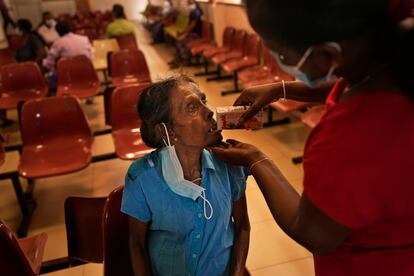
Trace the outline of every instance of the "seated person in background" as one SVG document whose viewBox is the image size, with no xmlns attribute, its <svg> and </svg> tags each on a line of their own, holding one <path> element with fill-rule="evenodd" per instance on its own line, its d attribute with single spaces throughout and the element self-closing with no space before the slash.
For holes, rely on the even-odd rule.
<svg viewBox="0 0 414 276">
<path fill-rule="evenodd" d="M 123 6 L 119 4 L 115 4 L 114 6 L 113 4 L 112 15 L 114 20 L 108 26 L 106 31 L 106 35 L 109 37 L 114 37 L 129 34 L 134 34 L 135 36 L 135 27 L 133 23 L 127 20 L 125 14 Z"/>
<path fill-rule="evenodd" d="M 213 118 L 213 112 L 206 106 L 206 97 L 193 80 L 185 76 L 170 78 L 154 84 L 143 91 L 137 106 L 142 123 L 140 128 L 143 141 L 149 146 L 157 149 L 131 164 L 126 176 L 121 211 L 129 216 L 130 249 L 133 268 L 136 275 L 243 275 L 249 244 L 250 226 L 247 211 L 245 193 L 247 173 L 243 167 L 231 166 L 215 158 L 205 147 L 218 143 L 222 140 L 221 132 L 216 130 L 216 123 Z"/>
<path fill-rule="evenodd" d="M 56 24 L 56 23 L 51 12 L 44 12 L 43 14 L 42 21 L 39 26 L 37 30 L 39 34 L 43 39 L 47 45 L 49 46 L 60 37 L 55 28 Z"/>
<path fill-rule="evenodd" d="M 60 58 L 65 57 L 71 57 L 75 56 L 84 55 L 91 59 L 93 58 L 93 49 L 88 37 L 81 35 L 72 33 L 70 23 L 66 21 L 62 21 L 57 23 L 56 30 L 60 37 L 52 45 L 48 52 L 47 57 L 43 61 L 43 65 L 50 74 L 49 81 L 52 88 L 56 87 L 56 76 L 55 72 L 57 63 Z"/>
<path fill-rule="evenodd" d="M 32 25 L 30 21 L 26 19 L 20 19 L 17 23 L 19 31 L 21 34 L 21 42 L 19 47 L 16 51 L 15 57 L 17 62 L 33 61 L 41 64 L 42 59 L 44 58 L 46 54 L 44 42 L 43 41 L 39 34 L 32 30 Z"/>
<path fill-rule="evenodd" d="M 172 18 L 175 12 L 173 7 L 172 0 L 165 0 L 163 4 L 162 10 L 160 16 L 156 18 L 154 23 L 148 25 L 148 29 L 150 30 L 153 41 L 152 42 L 153 44 L 158 43 L 160 43 L 164 41 L 164 30 L 165 22 L 169 20 Z"/>
<path fill-rule="evenodd" d="M 171 68 L 176 68 L 183 64 L 187 62 L 190 56 L 186 45 L 190 40 L 201 36 L 202 24 L 201 18 L 203 13 L 198 3 L 193 0 L 188 0 L 189 16 L 189 21 L 187 26 L 184 31 L 179 34 L 176 45 L 176 53 L 175 57 L 169 64 Z"/>
</svg>

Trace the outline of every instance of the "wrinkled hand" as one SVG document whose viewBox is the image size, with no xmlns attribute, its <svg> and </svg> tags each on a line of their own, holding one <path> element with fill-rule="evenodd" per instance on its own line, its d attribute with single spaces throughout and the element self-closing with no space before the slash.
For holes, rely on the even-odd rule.
<svg viewBox="0 0 414 276">
<path fill-rule="evenodd" d="M 237 141 L 237 140 L 230 139 L 225 142 L 222 142 L 216 145 L 209 147 L 209 150 L 215 154 L 218 158 L 230 164 L 235 165 L 249 167 L 250 165 L 258 160 L 262 159 L 265 155 L 253 145 Z"/>
<path fill-rule="evenodd" d="M 275 97 L 273 89 L 269 89 L 269 85 L 258 86 L 249 88 L 244 90 L 234 103 L 235 106 L 245 106 L 250 105 L 249 109 L 244 112 L 239 121 L 239 125 L 242 125 L 243 123 L 251 118 L 258 112 L 269 104 L 275 100 Z"/>
</svg>

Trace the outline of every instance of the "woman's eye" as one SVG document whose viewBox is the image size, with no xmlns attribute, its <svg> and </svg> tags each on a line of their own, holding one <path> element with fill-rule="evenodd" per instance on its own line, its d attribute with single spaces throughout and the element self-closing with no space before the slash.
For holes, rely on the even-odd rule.
<svg viewBox="0 0 414 276">
<path fill-rule="evenodd" d="M 202 103 L 205 104 L 207 103 L 207 99 L 201 99 Z"/>
<path fill-rule="evenodd" d="M 188 110 L 191 112 L 193 112 L 197 111 L 198 108 L 197 105 L 193 104 L 191 104 L 188 106 Z"/>
</svg>

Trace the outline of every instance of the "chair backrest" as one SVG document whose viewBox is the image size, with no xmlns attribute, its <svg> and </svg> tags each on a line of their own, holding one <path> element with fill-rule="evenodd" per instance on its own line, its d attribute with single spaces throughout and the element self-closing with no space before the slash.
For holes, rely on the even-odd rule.
<svg viewBox="0 0 414 276">
<path fill-rule="evenodd" d="M 246 31 L 242 30 L 236 30 L 232 40 L 232 51 L 237 51 L 242 53 L 242 54 L 244 53 L 245 45 L 245 40 L 247 35 Z"/>
<path fill-rule="evenodd" d="M 85 87 L 96 85 L 99 81 L 97 74 L 90 59 L 83 55 L 81 56 L 69 57 L 61 58 L 58 62 L 57 66 L 57 70 L 58 86 L 80 86 Z"/>
<path fill-rule="evenodd" d="M 115 38 L 117 41 L 120 49 L 122 50 L 126 49 L 133 50 L 138 50 L 138 47 L 136 39 L 134 35 L 135 34 L 130 33 L 130 34 L 121 35 L 119 36 L 115 36 Z"/>
<path fill-rule="evenodd" d="M 2 275 L 19 275 L 24 276 L 35 275 L 28 260 L 19 245 L 16 238 L 10 229 L 6 226 L 4 222 L 0 220 L 0 270 Z"/>
<path fill-rule="evenodd" d="M 68 95 L 59 96 L 27 101 L 23 105 L 21 111 L 20 127 L 23 146 L 30 145 L 38 146 L 50 142 L 58 143 L 66 139 L 71 138 L 76 139 L 80 142 L 92 143 L 93 136 L 85 115 L 78 100 L 75 97 Z"/>
<path fill-rule="evenodd" d="M 3 136 L 2 138 L 0 134 L 0 166 L 4 164 L 5 160 L 5 149 L 3 143 Z"/>
<path fill-rule="evenodd" d="M 101 263 L 103 262 L 102 229 L 102 218 L 104 205 L 106 201 L 106 197 L 68 197 L 65 201 L 65 223 L 66 227 L 68 251 L 69 261 L 71 262 L 76 259 L 86 262 Z"/>
<path fill-rule="evenodd" d="M 146 83 L 148 84 L 133 85 L 122 87 L 115 89 L 112 95 L 112 99 L 111 103 L 112 107 L 111 113 L 112 119 L 111 118 L 113 132 L 114 131 L 127 128 L 130 129 L 136 129 L 140 128 L 141 124 L 141 120 L 137 112 L 137 103 L 140 96 L 145 88 L 149 87 L 150 83 Z"/>
<path fill-rule="evenodd" d="M 1 67 L 0 71 L 1 76 L 2 88 L 5 91 L 32 90 L 34 94 L 41 92 L 42 93 L 47 93 L 48 87 L 45 78 L 44 78 L 38 65 L 34 62 L 22 62 L 24 63 L 7 64 Z"/>
<path fill-rule="evenodd" d="M 114 52 L 111 56 L 110 66 L 111 68 L 111 75 L 113 78 L 126 76 L 129 75 L 137 75 L 141 76 L 148 81 L 150 79 L 150 75 L 146 60 L 144 54 L 139 50 L 120 50 L 122 51 Z"/>
<path fill-rule="evenodd" d="M 213 26 L 211 22 L 203 20 L 202 27 L 201 36 L 204 40 L 209 42 L 213 40 Z"/>
<path fill-rule="evenodd" d="M 249 34 L 246 40 L 245 47 L 245 56 L 247 56 L 251 58 L 256 58 L 259 62 L 260 58 L 261 44 L 261 40 L 259 36 L 257 34 L 253 33 L 252 33 L 250 34 Z"/>
<path fill-rule="evenodd" d="M 226 27 L 224 31 L 223 32 L 223 46 L 225 46 L 231 48 L 232 44 L 232 40 L 235 32 L 235 29 L 232 27 Z"/>
<path fill-rule="evenodd" d="M 104 257 L 104 276 L 116 276 L 120 275 L 127 276 L 134 276 L 131 261 L 129 247 L 129 228 L 127 215 L 124 214 L 120 211 L 123 191 L 123 186 L 116 189 L 109 195 L 104 207 L 103 222 L 103 235 Z"/>
</svg>

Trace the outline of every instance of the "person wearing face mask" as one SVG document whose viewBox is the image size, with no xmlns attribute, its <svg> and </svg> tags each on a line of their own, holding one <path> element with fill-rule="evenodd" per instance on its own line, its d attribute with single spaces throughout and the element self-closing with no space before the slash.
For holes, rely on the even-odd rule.
<svg viewBox="0 0 414 276">
<path fill-rule="evenodd" d="M 243 275 L 248 250 L 250 227 L 247 211 L 245 194 L 246 180 L 248 173 L 244 167 L 231 166 L 217 159 L 204 148 L 222 140 L 221 132 L 216 129 L 213 113 L 206 104 L 206 97 L 192 79 L 185 76 L 177 76 L 155 83 L 142 92 L 138 105 L 138 110 L 141 121 L 141 136 L 146 145 L 157 149 L 132 163 L 126 176 L 121 211 L 129 216 L 130 249 L 133 268 L 136 275 Z"/>
<path fill-rule="evenodd" d="M 55 18 L 54 20 L 52 13 L 47 11 L 43 13 L 42 21 L 39 26 L 37 30 L 40 35 L 48 46 L 51 46 L 53 43 L 55 41 L 60 37 L 55 28 L 56 24 Z"/>
<path fill-rule="evenodd" d="M 202 22 L 201 18 L 203 13 L 198 3 L 193 0 L 188 0 L 189 20 L 187 27 L 180 33 L 178 35 L 176 45 L 176 53 L 175 58 L 168 63 L 172 69 L 178 67 L 187 63 L 190 56 L 190 54 L 186 46 L 187 43 L 192 39 L 197 38 L 201 36 Z"/>
<path fill-rule="evenodd" d="M 286 97 L 295 100 L 326 103 L 328 109 L 320 122 L 312 131 L 306 143 L 304 154 L 304 190 L 301 195 L 297 193 L 275 164 L 262 152 L 252 145 L 230 139 L 226 145 L 212 146 L 211 151 L 218 157 L 234 165 L 249 166 L 266 200 L 275 220 L 286 234 L 313 253 L 316 275 L 414 275 L 414 206 L 411 201 L 414 190 L 412 175 L 414 148 L 414 80 L 412 73 L 414 62 L 414 28 L 404 22 L 414 6 L 414 0 L 349 0 L 345 1 L 323 0 L 290 0 L 288 6 L 281 0 L 245 0 L 246 8 L 250 23 L 274 54 L 276 60 L 284 70 L 302 81 L 285 83 Z M 235 104 L 252 104 L 240 120 L 241 124 L 255 112 L 283 95 L 283 83 L 267 86 L 262 86 L 244 91 Z"/>
</svg>

